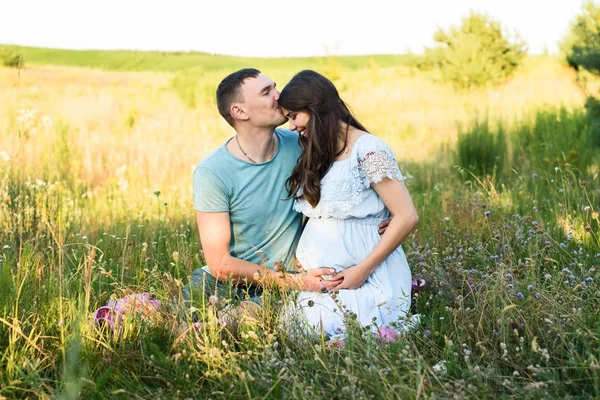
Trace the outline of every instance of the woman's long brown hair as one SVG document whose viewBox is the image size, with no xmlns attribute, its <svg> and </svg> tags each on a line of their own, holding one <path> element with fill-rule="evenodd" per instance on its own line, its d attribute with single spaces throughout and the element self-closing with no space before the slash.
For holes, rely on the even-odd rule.
<svg viewBox="0 0 600 400">
<path fill-rule="evenodd" d="M 299 134 L 299 142 L 302 149 L 302 153 L 291 175 L 286 182 L 290 198 L 298 199 L 303 198 L 315 208 L 321 199 L 320 182 L 333 163 L 335 158 L 345 150 L 348 144 L 348 128 L 344 130 L 340 123 L 344 122 L 347 126 L 367 131 L 365 127 L 355 118 L 340 97 L 338 92 L 333 83 L 326 77 L 312 70 L 303 70 L 294 76 L 281 92 L 278 102 L 281 107 L 292 112 L 306 112 L 310 115 L 307 127 L 308 138 Z M 341 151 L 337 151 L 338 138 L 343 138 L 344 146 Z M 302 194 L 298 195 L 299 189 L 302 189 Z"/>
</svg>

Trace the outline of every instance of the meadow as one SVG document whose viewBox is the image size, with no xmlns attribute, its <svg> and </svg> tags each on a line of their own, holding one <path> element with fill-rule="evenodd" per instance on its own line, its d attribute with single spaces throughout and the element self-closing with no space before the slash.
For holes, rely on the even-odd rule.
<svg viewBox="0 0 600 400">
<path fill-rule="evenodd" d="M 435 72 L 416 70 L 409 56 L 330 57 L 303 59 L 245 59 L 214 55 L 119 52 L 79 52 L 26 48 L 24 69 L 0 68 L 0 398 L 212 398 L 243 399 L 274 398 L 381 399 L 414 398 L 596 398 L 600 396 L 600 229 L 600 150 L 590 144 L 583 97 L 573 74 L 556 56 L 531 56 L 515 77 L 497 87 L 464 92 L 441 83 Z M 242 66 L 256 66 L 282 86 L 297 71 L 310 67 L 330 76 L 366 128 L 392 145 L 420 215 L 420 224 L 403 245 L 415 278 L 424 279 L 427 286 L 415 294 L 414 311 L 424 316 L 419 328 L 387 342 L 353 326 L 343 344 L 317 336 L 294 341 L 278 328 L 276 317 L 284 293 L 269 291 L 259 314 L 243 319 L 235 336 L 216 321 L 225 299 L 184 307 L 180 294 L 193 270 L 204 265 L 192 204 L 191 170 L 207 154 L 233 135 L 215 108 L 214 91 L 222 76 Z M 144 291 L 161 302 L 160 308 L 147 308 L 144 316 L 129 312 L 115 330 L 94 323 L 93 312 L 113 299 Z"/>
</svg>

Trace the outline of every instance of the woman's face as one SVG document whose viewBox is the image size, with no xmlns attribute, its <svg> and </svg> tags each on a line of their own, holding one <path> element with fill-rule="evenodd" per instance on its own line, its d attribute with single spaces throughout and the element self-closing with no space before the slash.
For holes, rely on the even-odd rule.
<svg viewBox="0 0 600 400">
<path fill-rule="evenodd" d="M 304 137 L 308 137 L 307 127 L 310 117 L 308 113 L 304 111 L 291 111 L 283 109 L 284 116 L 288 118 L 290 126 L 290 130 L 297 132 Z"/>
</svg>

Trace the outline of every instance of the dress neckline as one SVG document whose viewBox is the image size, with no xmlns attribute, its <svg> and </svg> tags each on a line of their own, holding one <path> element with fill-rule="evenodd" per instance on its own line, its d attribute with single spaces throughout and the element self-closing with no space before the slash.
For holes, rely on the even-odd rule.
<svg viewBox="0 0 600 400">
<path fill-rule="evenodd" d="M 356 139 L 352 145 L 351 149 L 350 150 L 350 156 L 347 158 L 341 160 L 335 161 L 333 161 L 333 164 L 340 163 L 350 160 L 353 156 L 354 150 L 359 140 L 364 137 L 372 134 L 368 133 L 368 132 L 362 135 L 357 138 Z"/>
</svg>

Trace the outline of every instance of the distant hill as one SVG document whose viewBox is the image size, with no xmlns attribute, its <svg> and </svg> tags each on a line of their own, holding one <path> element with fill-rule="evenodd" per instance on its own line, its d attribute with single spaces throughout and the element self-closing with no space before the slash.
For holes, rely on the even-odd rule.
<svg viewBox="0 0 600 400">
<path fill-rule="evenodd" d="M 315 68 L 334 59 L 341 67 L 355 69 L 367 66 L 373 63 L 379 67 L 384 67 L 413 64 L 416 56 L 411 54 L 397 55 L 336 56 L 293 58 L 256 58 L 238 57 L 195 52 L 161 52 L 157 51 L 73 50 L 15 46 L 10 46 L 22 53 L 26 65 L 54 65 L 95 68 L 107 70 L 128 71 L 172 71 L 185 70 L 191 68 L 200 68 L 206 71 L 241 68 L 250 66 L 260 68 L 289 68 L 299 64 L 304 68 Z M 0 51 L 8 45 L 0 45 Z"/>
</svg>

